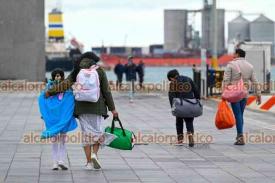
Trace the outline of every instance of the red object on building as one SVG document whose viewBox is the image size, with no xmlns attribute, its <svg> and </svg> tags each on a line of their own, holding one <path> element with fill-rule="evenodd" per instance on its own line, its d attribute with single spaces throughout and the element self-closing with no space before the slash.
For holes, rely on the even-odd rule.
<svg viewBox="0 0 275 183">
<path fill-rule="evenodd" d="M 200 65 L 201 63 L 201 58 L 163 58 L 145 57 L 134 57 L 134 60 L 133 58 L 134 63 L 138 64 L 140 60 L 142 60 L 146 66 L 192 66 L 193 64 Z M 102 59 L 103 63 L 112 67 L 117 64 L 119 60 L 124 64 L 128 63 L 127 62 L 127 59 L 128 58 L 115 55 L 102 54 L 101 57 L 101 61 Z M 226 65 L 229 61 L 233 60 L 233 56 L 229 55 L 224 55 L 219 58 L 219 65 Z M 207 61 L 208 65 L 210 63 L 210 59 L 208 59 Z"/>
</svg>

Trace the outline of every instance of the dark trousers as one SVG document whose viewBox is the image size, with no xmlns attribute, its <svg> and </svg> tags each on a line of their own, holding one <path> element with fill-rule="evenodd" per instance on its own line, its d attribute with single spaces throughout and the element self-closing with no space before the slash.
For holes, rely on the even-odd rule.
<svg viewBox="0 0 275 183">
<path fill-rule="evenodd" d="M 118 89 L 119 86 L 119 90 L 121 88 L 123 76 L 121 75 L 117 75 L 117 80 L 116 85 Z"/>
<path fill-rule="evenodd" d="M 144 80 L 144 76 L 139 76 L 139 86 L 142 88 Z"/>
<path fill-rule="evenodd" d="M 194 129 L 193 124 L 194 118 L 181 118 L 177 117 L 176 120 L 176 128 L 178 137 L 181 139 L 182 136 L 183 138 L 183 133 L 184 123 L 185 121 L 187 131 L 188 133 L 192 133 L 192 134 L 194 133 Z"/>
</svg>

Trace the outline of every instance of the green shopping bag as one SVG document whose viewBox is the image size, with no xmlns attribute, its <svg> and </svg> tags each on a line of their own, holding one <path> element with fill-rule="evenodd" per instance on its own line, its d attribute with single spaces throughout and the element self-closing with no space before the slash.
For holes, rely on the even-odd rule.
<svg viewBox="0 0 275 183">
<path fill-rule="evenodd" d="M 111 127 L 107 127 L 105 128 L 105 132 L 107 132 L 113 134 L 117 136 L 117 138 L 108 145 L 109 147 L 122 150 L 132 150 L 134 145 L 134 140 L 135 136 L 133 132 L 124 129 L 120 120 L 118 117 L 114 117 L 112 121 L 112 125 Z M 115 123 L 116 121 L 119 122 L 120 128 L 115 127 Z"/>
</svg>

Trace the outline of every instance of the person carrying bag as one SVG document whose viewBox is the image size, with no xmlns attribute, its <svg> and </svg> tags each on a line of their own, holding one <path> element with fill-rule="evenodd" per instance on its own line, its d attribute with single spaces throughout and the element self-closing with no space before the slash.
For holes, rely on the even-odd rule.
<svg viewBox="0 0 275 183">
<path fill-rule="evenodd" d="M 170 82 L 170 86 L 168 96 L 169 94 L 169 101 L 172 109 L 172 113 L 176 118 L 177 140 L 178 140 L 177 144 L 181 145 L 184 141 L 183 126 L 183 122 L 185 122 L 187 130 L 187 135 L 190 147 L 194 147 L 194 139 L 193 137 L 194 133 L 194 129 L 193 125 L 194 117 L 202 116 L 202 106 L 200 102 L 200 95 L 198 91 L 197 87 L 194 83 L 191 78 L 185 76 L 179 75 L 179 72 L 175 69 L 168 72 L 167 77 Z"/>
<path fill-rule="evenodd" d="M 49 89 L 45 94 L 46 97 L 60 93 L 72 87 L 75 95 L 75 99 L 74 114 L 78 119 L 81 129 L 81 140 L 86 157 L 87 162 L 84 169 L 91 170 L 101 170 L 101 165 L 98 158 L 98 153 L 101 146 L 103 147 L 109 144 L 112 140 L 116 138 L 115 136 L 104 132 L 103 121 L 109 116 L 107 111 L 110 111 L 114 117 L 118 116 L 109 83 L 105 70 L 96 64 L 100 59 L 94 52 L 87 52 L 74 62 L 74 69 L 65 80 Z"/>
<path fill-rule="evenodd" d="M 224 73 L 223 84 L 224 92 L 223 90 L 222 98 L 227 101 L 231 103 L 231 106 L 235 117 L 236 123 L 237 134 L 236 141 L 233 145 L 244 145 L 245 143 L 243 133 L 244 117 L 244 113 L 247 101 L 249 87 L 244 87 L 253 84 L 254 91 L 257 97 L 257 105 L 261 104 L 261 88 L 257 80 L 255 72 L 253 66 L 245 59 L 246 53 L 243 49 L 235 49 L 234 60 L 229 63 L 226 68 Z"/>
</svg>

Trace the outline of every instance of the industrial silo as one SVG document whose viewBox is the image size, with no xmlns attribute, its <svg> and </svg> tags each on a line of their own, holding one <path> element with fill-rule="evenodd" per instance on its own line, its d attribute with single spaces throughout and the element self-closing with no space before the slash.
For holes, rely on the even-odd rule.
<svg viewBox="0 0 275 183">
<path fill-rule="evenodd" d="M 265 16 L 264 15 L 260 15 L 259 17 L 250 23 L 250 36 L 252 41 L 270 41 L 274 43 L 274 22 Z"/>
<path fill-rule="evenodd" d="M 187 26 L 188 11 L 186 10 L 165 10 L 164 13 L 164 49 L 168 51 L 177 51 L 186 47 Z"/>
<path fill-rule="evenodd" d="M 206 49 L 210 52 L 212 52 L 213 48 L 213 44 L 214 36 L 213 31 L 214 33 L 214 23 L 213 16 L 212 5 L 208 5 L 207 7 L 206 5 L 202 11 L 202 34 L 201 47 Z M 223 9 L 217 9 L 217 43 L 218 53 L 223 53 L 225 49 L 225 10 Z"/>
<path fill-rule="evenodd" d="M 231 42 L 232 40 L 236 40 L 242 42 L 240 41 L 245 41 L 250 40 L 250 22 L 242 16 L 241 15 L 239 16 L 228 23 L 228 41 Z"/>
<path fill-rule="evenodd" d="M 260 15 L 259 17 L 250 23 L 250 35 L 251 41 L 260 42 L 272 42 L 273 44 L 273 48 L 272 53 L 274 56 L 275 51 L 274 51 L 275 35 L 274 30 L 275 32 L 274 26 L 274 22 L 270 19 L 263 15 Z"/>
</svg>

